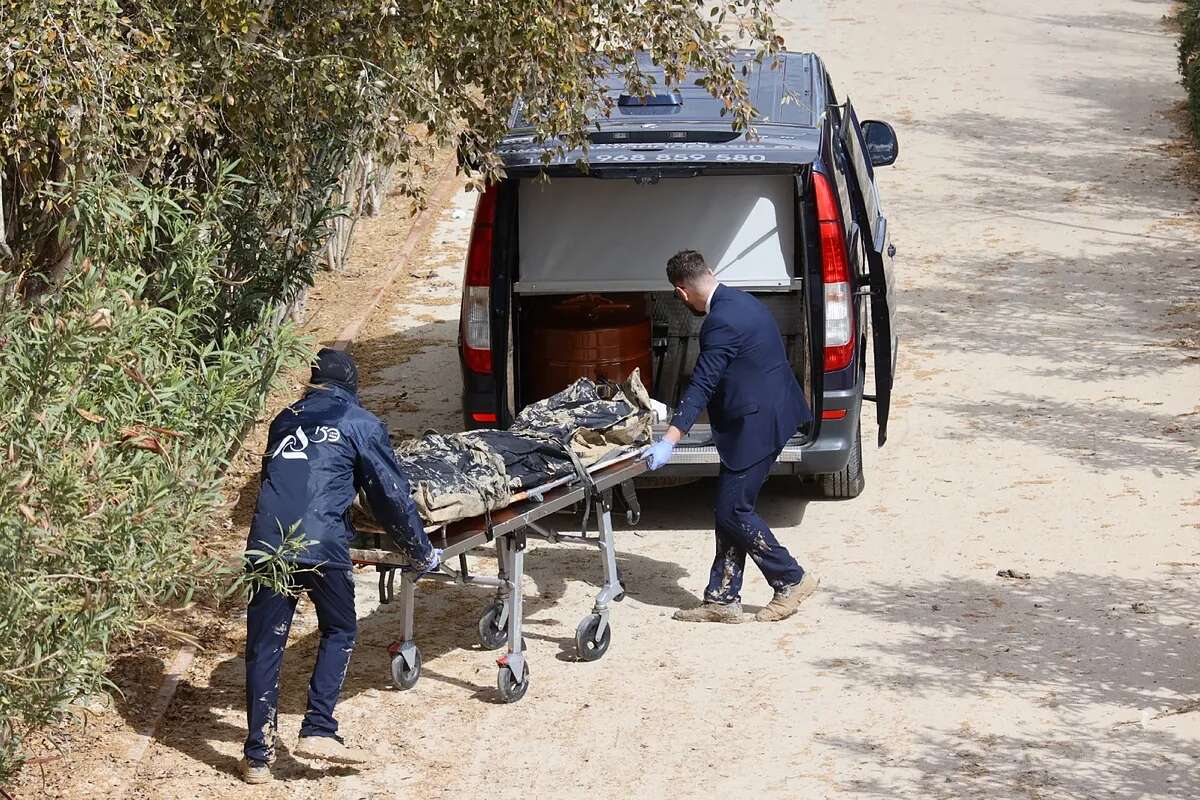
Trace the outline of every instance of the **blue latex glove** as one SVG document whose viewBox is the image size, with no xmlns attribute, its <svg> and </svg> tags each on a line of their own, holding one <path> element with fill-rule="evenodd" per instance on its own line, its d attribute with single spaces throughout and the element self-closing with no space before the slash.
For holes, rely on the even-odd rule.
<svg viewBox="0 0 1200 800">
<path fill-rule="evenodd" d="M 438 548 L 433 548 L 431 559 L 428 563 L 419 568 L 418 573 L 418 577 L 438 571 L 442 560 L 443 550 Z"/>
<path fill-rule="evenodd" d="M 671 442 L 665 439 L 661 439 L 650 447 L 643 457 L 648 463 L 650 471 L 657 470 L 668 463 L 672 455 L 675 445 Z"/>
</svg>

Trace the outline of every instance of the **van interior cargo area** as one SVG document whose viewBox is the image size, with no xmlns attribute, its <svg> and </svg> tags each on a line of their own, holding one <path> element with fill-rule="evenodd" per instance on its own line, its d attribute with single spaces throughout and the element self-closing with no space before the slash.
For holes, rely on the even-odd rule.
<svg viewBox="0 0 1200 800">
<path fill-rule="evenodd" d="M 699 354 L 699 333 L 704 319 L 693 315 L 671 291 L 638 293 L 594 293 L 519 298 L 515 315 L 521 339 L 516 400 L 518 409 L 557 392 L 579 377 L 621 382 L 636 366 L 652 398 L 673 410 L 689 382 Z M 790 363 L 805 390 L 812 386 L 807 368 L 808 338 L 800 292 L 769 292 L 754 293 L 771 311 L 782 333 Z"/>
<path fill-rule="evenodd" d="M 769 307 L 784 338 L 788 357 L 806 393 L 813 392 L 809 334 L 802 268 L 795 171 L 634 180 L 630 178 L 561 177 L 548 180 L 524 179 L 518 181 L 515 266 L 512 286 L 511 331 L 514 346 L 510 388 L 514 413 L 583 377 L 620 382 L 637 367 L 652 398 L 673 411 L 689 382 L 699 354 L 699 333 L 703 321 L 674 296 L 664 271 L 669 257 L 684 249 L 701 251 L 722 283 L 751 292 Z M 707 419 L 702 416 L 688 441 L 692 444 L 709 443 Z"/>
</svg>

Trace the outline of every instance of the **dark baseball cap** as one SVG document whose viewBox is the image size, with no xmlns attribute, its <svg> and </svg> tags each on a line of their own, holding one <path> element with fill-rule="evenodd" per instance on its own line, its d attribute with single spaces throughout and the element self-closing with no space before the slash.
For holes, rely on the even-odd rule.
<svg viewBox="0 0 1200 800">
<path fill-rule="evenodd" d="M 358 374 L 357 367 L 352 357 L 345 352 L 328 348 L 323 348 L 318 352 L 316 360 L 312 368 L 310 382 L 315 385 L 326 384 L 335 384 L 357 394 L 358 380 Z"/>
</svg>

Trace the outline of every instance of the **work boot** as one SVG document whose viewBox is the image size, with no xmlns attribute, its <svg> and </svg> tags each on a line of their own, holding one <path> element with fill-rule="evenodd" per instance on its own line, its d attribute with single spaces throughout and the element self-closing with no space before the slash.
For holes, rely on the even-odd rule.
<svg viewBox="0 0 1200 800">
<path fill-rule="evenodd" d="M 744 618 L 740 602 L 720 603 L 705 600 L 702 605 L 691 609 L 682 609 L 675 612 L 673 618 L 680 621 L 691 622 L 713 622 L 735 624 L 745 622 Z"/>
<path fill-rule="evenodd" d="M 370 754 L 363 750 L 356 748 L 348 747 L 340 736 L 301 736 L 292 754 L 343 764 L 363 764 L 370 760 Z"/>
<path fill-rule="evenodd" d="M 261 761 L 245 758 L 241 760 L 241 775 L 246 784 L 263 784 L 271 781 L 273 777 L 268 763 Z"/>
<path fill-rule="evenodd" d="M 799 583 L 776 590 L 772 601 L 756 614 L 756 620 L 763 622 L 781 621 L 795 614 L 798 610 L 801 603 L 816 591 L 821 580 L 811 572 L 806 572 Z"/>
</svg>

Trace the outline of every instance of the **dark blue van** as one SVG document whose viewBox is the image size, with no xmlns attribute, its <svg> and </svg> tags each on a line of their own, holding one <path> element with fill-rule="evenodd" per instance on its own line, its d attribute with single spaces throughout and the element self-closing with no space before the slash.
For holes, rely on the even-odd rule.
<svg viewBox="0 0 1200 800">
<path fill-rule="evenodd" d="M 884 444 L 897 347 L 892 266 L 894 253 L 873 170 L 895 162 L 899 145 L 888 123 L 859 119 L 849 99 L 839 101 L 822 61 L 813 54 L 782 54 L 775 65 L 757 65 L 746 51 L 747 81 L 758 116 L 752 138 L 732 130 L 719 102 L 689 78 L 681 86 L 647 97 L 628 97 L 616 75 L 611 82 L 612 114 L 598 120 L 587 151 L 561 151 L 557 142 L 538 143 L 516 110 L 500 149 L 508 176 L 479 197 L 464 280 L 460 335 L 465 422 L 468 427 L 503 427 L 544 388 L 545 361 L 529 343 L 546 331 L 545 311 L 557 298 L 622 297 L 645 309 L 649 375 L 641 375 L 651 395 L 670 411 L 687 383 L 697 355 L 699 323 L 673 297 L 664 270 L 666 259 L 680 249 L 699 249 L 724 283 L 753 293 L 768 305 L 780 326 L 794 370 L 817 417 L 782 452 L 774 471 L 813 479 L 821 495 L 834 498 L 856 497 L 864 487 L 860 426 L 862 400 L 875 401 L 879 445 Z M 703 418 L 682 442 L 665 474 L 716 474 L 719 458 Z M 662 69 L 644 67 L 663 86 Z"/>
</svg>

